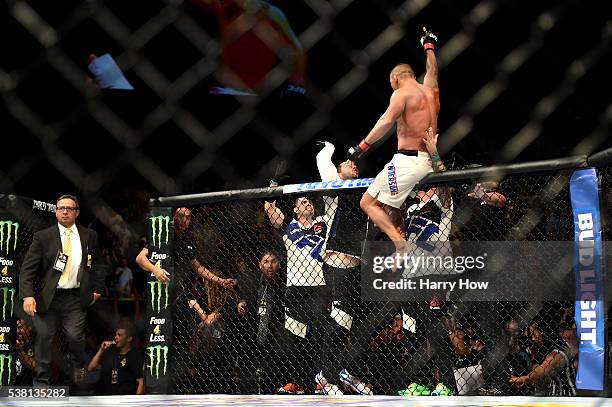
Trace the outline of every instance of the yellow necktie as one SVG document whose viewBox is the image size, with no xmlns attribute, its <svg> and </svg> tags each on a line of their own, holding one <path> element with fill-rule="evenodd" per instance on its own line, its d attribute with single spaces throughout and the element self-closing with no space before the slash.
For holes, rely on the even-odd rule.
<svg viewBox="0 0 612 407">
<path fill-rule="evenodd" d="M 59 286 L 64 286 L 68 282 L 72 272 L 72 254 L 71 233 L 71 229 L 66 229 L 64 233 L 63 252 L 65 254 L 69 257 L 65 267 L 64 271 L 61 275 L 59 282 Z"/>
</svg>

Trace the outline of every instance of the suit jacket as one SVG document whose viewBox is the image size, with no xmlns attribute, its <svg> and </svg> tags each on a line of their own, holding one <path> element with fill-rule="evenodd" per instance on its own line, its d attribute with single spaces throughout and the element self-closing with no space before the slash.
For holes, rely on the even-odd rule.
<svg viewBox="0 0 612 407">
<path fill-rule="evenodd" d="M 20 271 L 19 286 L 19 297 L 22 301 L 26 297 L 35 297 L 37 305 L 37 312 L 46 312 L 53 300 L 61 273 L 53 268 L 58 251 L 62 250 L 61 238 L 58 225 L 56 224 L 34 234 L 32 243 L 25 257 Z M 77 225 L 82 248 L 82 257 L 77 279 L 80 283 L 81 307 L 86 308 L 92 301 L 94 292 L 102 294 L 104 290 L 105 271 L 101 264 L 101 257 L 98 245 L 98 237 L 96 231 Z M 91 256 L 91 264 L 88 266 L 88 256 Z"/>
<path fill-rule="evenodd" d="M 247 332 L 252 346 L 256 346 L 256 338 L 258 330 L 259 318 L 258 314 L 259 306 L 260 287 L 263 285 L 263 279 L 259 270 L 255 270 L 251 273 L 247 273 L 241 276 L 238 283 L 239 291 L 239 296 L 247 302 L 247 314 L 245 318 L 240 318 L 243 325 L 242 333 Z M 269 326 L 268 340 L 278 340 L 280 337 L 280 332 L 284 332 L 284 317 L 285 319 L 284 296 L 286 287 L 284 275 L 277 275 L 275 281 L 268 286 L 269 292 L 272 296 L 272 304 L 268 304 Z M 240 339 L 244 342 L 244 338 Z"/>
</svg>

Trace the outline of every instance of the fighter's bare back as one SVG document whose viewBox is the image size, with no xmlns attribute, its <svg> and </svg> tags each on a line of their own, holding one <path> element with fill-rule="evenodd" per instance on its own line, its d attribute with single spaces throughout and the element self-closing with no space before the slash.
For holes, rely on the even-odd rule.
<svg viewBox="0 0 612 407">
<path fill-rule="evenodd" d="M 427 151 L 423 140 L 423 136 L 428 128 L 432 126 L 434 134 L 437 133 L 437 118 L 440 110 L 439 93 L 438 89 L 417 83 L 410 83 L 395 91 L 399 97 L 399 102 L 404 104 L 404 108 L 402 113 L 396 121 L 397 128 L 398 150 L 404 149 L 409 150 Z"/>
</svg>

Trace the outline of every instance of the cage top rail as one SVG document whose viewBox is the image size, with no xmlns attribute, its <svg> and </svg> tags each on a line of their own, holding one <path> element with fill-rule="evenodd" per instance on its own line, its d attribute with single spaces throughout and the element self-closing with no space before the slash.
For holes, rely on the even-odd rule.
<svg viewBox="0 0 612 407">
<path fill-rule="evenodd" d="M 499 179 L 507 175 L 526 173 L 546 172 L 582 168 L 589 166 L 603 166 L 612 164 L 612 149 L 608 149 L 590 156 L 580 155 L 557 159 L 502 165 L 486 166 L 461 170 L 455 170 L 442 173 L 432 173 L 427 175 L 416 187 L 476 179 Z M 373 180 L 371 177 L 362 179 L 338 181 L 334 182 L 313 182 L 273 187 L 246 189 L 162 197 L 150 200 L 150 206 L 186 206 L 235 200 L 270 198 L 299 193 L 319 191 L 334 191 L 355 188 L 361 188 L 369 186 Z"/>
</svg>

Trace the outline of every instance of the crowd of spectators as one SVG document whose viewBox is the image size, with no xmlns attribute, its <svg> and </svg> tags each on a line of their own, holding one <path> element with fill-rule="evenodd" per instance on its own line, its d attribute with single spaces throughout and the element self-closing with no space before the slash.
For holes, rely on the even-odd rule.
<svg viewBox="0 0 612 407">
<path fill-rule="evenodd" d="M 483 394 L 492 395 L 531 394 L 570 395 L 576 391 L 570 384 L 576 368 L 575 335 L 571 303 L 534 303 L 502 301 L 474 304 L 457 301 L 441 301 L 424 317 L 444 321 L 443 339 L 451 357 L 443 362 L 433 356 L 428 331 L 398 307 L 390 313 L 387 308 L 373 306 L 368 312 L 381 314 L 380 323 L 371 331 L 366 352 L 358 357 L 364 371 L 364 381 L 379 394 L 393 394 L 416 383 L 433 391 L 440 382 L 455 394 Z M 281 237 L 257 208 L 244 204 L 218 205 L 194 209 L 193 233 L 202 235 L 202 264 L 214 264 L 214 271 L 223 277 L 238 279 L 237 286 L 211 289 L 208 282 L 196 280 L 189 303 L 197 329 L 191 340 L 191 352 L 181 357 L 190 368 L 176 384 L 176 392 L 287 393 L 317 392 L 315 385 L 304 379 L 307 375 L 296 374 L 293 355 L 286 353 L 283 342 L 287 341 L 286 322 L 281 314 L 269 319 L 263 318 L 270 308 L 261 306 L 263 283 L 261 265 L 267 250 L 272 250 L 280 266 L 274 292 L 279 293 L 272 301 L 276 310 L 285 310 L 287 270 L 287 262 Z M 554 207 L 546 207 L 540 222 L 530 225 L 529 230 L 518 230 L 518 219 L 534 207 L 521 208 L 522 196 L 503 183 L 479 183 L 464 189 L 455 188 L 457 216 L 468 212 L 471 216 L 454 218 L 452 239 L 500 240 L 521 232 L 524 239 L 556 239 L 569 232 L 554 226 Z M 416 373 L 412 368 L 413 355 L 423 347 L 426 356 Z M 261 330 L 272 332 L 269 341 L 261 342 Z M 291 212 L 291 202 L 279 202 L 286 214 Z M 491 356 L 501 342 L 503 353 Z M 314 206 L 322 205 L 321 198 L 314 196 Z M 317 352 L 317 344 L 313 343 L 306 351 Z M 246 213 L 253 217 L 245 224 Z M 350 393 L 351 389 L 345 386 L 342 390 Z M 494 227 L 482 228 L 490 222 Z"/>
<path fill-rule="evenodd" d="M 295 376 L 294 355 L 283 350 L 287 335 L 285 322 L 287 263 L 281 238 L 270 225 L 259 203 L 215 205 L 195 208 L 189 236 L 196 243 L 198 260 L 220 279 L 237 280 L 236 284 L 222 285 L 197 275 L 190 281 L 181 298 L 188 313 L 181 323 L 196 328 L 182 332 L 180 324 L 175 331 L 179 336 L 189 331 L 182 359 L 184 368 L 175 372 L 172 391 L 179 393 L 241 393 L 254 394 L 318 392 L 313 382 L 299 381 L 304 375 Z M 364 382 L 378 394 L 429 394 L 440 382 L 454 394 L 522 395 L 575 395 L 574 379 L 577 366 L 577 343 L 572 303 L 487 302 L 483 305 L 441 300 L 425 317 L 443 321 L 443 336 L 451 358 L 442 365 L 432 354 L 431 333 L 403 311 L 411 306 L 404 304 L 390 309 L 369 304 L 364 312 L 381 314 L 379 323 L 368 334 L 367 350 L 357 358 L 363 369 Z M 126 246 L 114 241 L 103 249 L 108 271 L 105 302 L 110 317 L 97 323 L 88 321 L 87 353 L 90 371 L 80 391 L 84 394 L 103 394 L 142 391 L 138 375 L 130 373 L 134 380 L 117 391 L 118 369 L 109 366 L 129 351 L 141 356 L 130 358 L 129 365 L 141 364 L 144 353 L 143 318 L 147 274 L 135 262 L 135 255 L 144 243 L 144 228 L 139 231 L 141 237 Z M 513 231 L 522 212 L 515 210 L 519 199 L 493 183 L 481 192 L 482 183 L 465 191 L 457 187 L 455 194 L 463 193 L 474 202 L 457 199 L 452 238 L 491 239 L 477 231 L 486 222 L 495 222 L 494 237 L 501 237 Z M 17 333 L 17 361 L 16 377 L 19 384 L 27 385 L 35 368 L 31 344 L 32 331 L 26 320 L 19 319 Z M 545 217 L 529 231 L 530 236 L 558 236 L 565 233 L 552 216 Z M 69 380 L 62 373 L 61 336 L 52 345 L 58 349 L 52 381 L 58 385 Z M 417 370 L 413 370 L 414 355 L 422 348 L 427 356 Z M 490 360 L 493 349 L 503 342 L 503 357 Z M 477 223 L 472 228 L 461 216 L 469 210 L 472 216 L 464 218 Z M 489 205 L 482 196 L 495 195 L 495 205 Z M 321 198 L 315 196 L 314 206 L 321 205 Z M 350 386 L 342 386 L 342 391 L 351 393 Z M 547 207 L 544 215 L 550 214 L 555 209 Z M 135 328 L 116 330 L 121 325 Z M 316 343 L 308 351 L 317 352 Z M 121 324 L 128 317 L 130 325 Z"/>
</svg>

